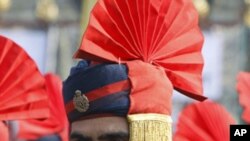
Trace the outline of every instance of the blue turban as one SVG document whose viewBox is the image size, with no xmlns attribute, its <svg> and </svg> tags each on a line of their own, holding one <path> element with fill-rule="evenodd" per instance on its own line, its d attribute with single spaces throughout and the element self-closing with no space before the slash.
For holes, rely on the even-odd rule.
<svg viewBox="0 0 250 141">
<path fill-rule="evenodd" d="M 90 61 L 79 61 L 78 65 L 72 68 L 69 77 L 64 81 L 63 86 L 63 91 L 65 107 L 67 112 L 69 121 L 71 122 L 82 119 L 100 116 L 105 116 L 109 115 L 116 116 L 126 116 L 128 112 L 130 103 L 129 98 L 130 88 L 130 84 L 128 78 L 128 71 L 126 65 L 118 64 L 105 64 L 91 65 Z M 78 92 L 78 97 L 76 96 Z"/>
</svg>

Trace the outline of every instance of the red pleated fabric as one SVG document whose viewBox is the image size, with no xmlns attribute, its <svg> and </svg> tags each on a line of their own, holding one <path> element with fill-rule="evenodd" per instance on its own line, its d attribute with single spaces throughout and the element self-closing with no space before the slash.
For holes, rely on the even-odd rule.
<svg viewBox="0 0 250 141">
<path fill-rule="evenodd" d="M 49 135 L 55 134 L 59 135 L 62 139 L 62 141 L 68 141 L 69 136 L 68 135 L 68 131 L 69 127 L 67 118 L 64 106 L 62 94 L 62 83 L 61 79 L 57 76 L 53 74 L 49 74 L 45 75 L 47 91 L 49 98 L 50 114 L 49 118 L 42 120 L 23 120 L 18 122 L 19 124 L 19 129 L 18 138 L 22 139 L 26 139 L 32 140 L 37 139 L 44 136 Z"/>
<path fill-rule="evenodd" d="M 238 79 L 237 85 L 237 89 L 239 96 L 239 101 L 240 105 L 244 108 L 243 109 L 242 119 L 249 124 L 250 124 L 250 73 L 248 72 L 240 72 L 238 75 L 237 79 Z"/>
<path fill-rule="evenodd" d="M 49 113 L 47 98 L 48 99 L 45 88 L 45 81 L 43 77 L 39 71 L 35 63 L 22 48 L 15 43 L 13 41 L 2 36 L 0 36 L 0 120 L 12 120 L 23 119 L 40 118 L 44 118 L 48 117 Z"/>
<path fill-rule="evenodd" d="M 167 99 L 172 93 L 172 87 L 188 96 L 198 100 L 204 100 L 201 75 L 203 66 L 203 58 L 201 53 L 201 49 L 203 44 L 203 36 L 198 26 L 198 15 L 193 5 L 192 0 L 98 0 L 90 15 L 90 20 L 85 33 L 83 36 L 80 48 L 75 55 L 76 58 L 89 59 L 95 61 L 104 62 L 127 63 L 130 74 L 137 74 L 128 76 L 132 84 L 134 84 L 140 81 L 140 87 L 146 88 L 148 94 L 144 96 L 143 92 L 137 93 L 139 91 L 134 87 L 130 97 L 132 102 L 139 101 L 144 97 L 158 97 L 158 100 L 149 103 L 145 103 L 144 106 L 153 107 L 149 104 L 161 103 L 171 101 Z M 143 72 L 147 69 L 154 69 L 148 70 L 142 75 L 147 75 L 147 72 L 156 72 L 155 67 L 159 68 L 155 76 L 153 74 L 151 78 L 144 81 L 140 80 L 138 72 Z M 155 89 L 147 84 L 148 80 L 153 80 L 149 83 L 154 83 L 157 81 L 164 82 L 165 90 Z M 130 68 L 134 65 L 129 62 L 137 60 L 153 66 L 144 68 L 143 64 L 135 68 Z M 130 113 L 136 113 L 140 110 L 133 106 L 138 105 L 132 103 Z M 145 111 L 139 113 L 148 112 L 154 113 L 155 108 L 148 110 L 149 108 Z M 167 95 L 163 100 L 162 97 L 163 94 Z M 165 77 L 162 73 L 163 69 L 165 73 Z M 165 107 L 171 105 L 168 102 Z M 158 93 L 160 95 L 153 95 Z"/>
<path fill-rule="evenodd" d="M 228 111 L 221 105 L 217 103 L 209 101 L 205 101 L 205 102 L 196 103 L 186 106 L 180 114 L 178 121 L 177 120 L 176 132 L 174 135 L 174 141 L 229 141 L 230 134 L 229 130 L 230 124 L 235 124 L 236 122 L 235 121 Z"/>
</svg>

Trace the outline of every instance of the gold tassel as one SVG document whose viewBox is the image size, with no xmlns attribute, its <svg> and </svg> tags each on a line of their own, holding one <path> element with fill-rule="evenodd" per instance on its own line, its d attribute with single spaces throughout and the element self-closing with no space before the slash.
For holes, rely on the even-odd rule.
<svg viewBox="0 0 250 141">
<path fill-rule="evenodd" d="M 172 127 L 172 121 L 171 117 L 167 115 L 157 114 L 136 114 L 134 115 L 128 115 L 129 126 L 130 134 L 130 141 L 172 141 L 172 130 L 171 125 Z"/>
</svg>

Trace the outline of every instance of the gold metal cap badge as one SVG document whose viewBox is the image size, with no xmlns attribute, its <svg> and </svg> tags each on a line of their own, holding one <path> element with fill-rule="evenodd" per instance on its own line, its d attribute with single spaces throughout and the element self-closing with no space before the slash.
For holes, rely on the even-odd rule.
<svg viewBox="0 0 250 141">
<path fill-rule="evenodd" d="M 73 103 L 76 110 L 82 113 L 82 112 L 86 112 L 88 110 L 89 106 L 89 101 L 87 97 L 83 94 L 82 93 L 80 90 L 76 90 L 75 93 L 73 100 Z"/>
</svg>

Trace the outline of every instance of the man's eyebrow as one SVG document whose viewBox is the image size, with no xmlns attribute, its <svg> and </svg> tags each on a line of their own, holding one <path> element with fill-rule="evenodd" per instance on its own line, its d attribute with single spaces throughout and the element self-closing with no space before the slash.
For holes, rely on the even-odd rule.
<svg viewBox="0 0 250 141">
<path fill-rule="evenodd" d="M 92 138 L 87 136 L 85 136 L 79 133 L 75 132 L 70 135 L 70 139 L 76 139 L 76 141 L 92 141 Z"/>
<path fill-rule="evenodd" d="M 115 133 L 107 133 L 102 135 L 98 137 L 98 141 L 99 140 L 103 141 L 101 140 L 108 141 L 118 140 L 118 139 L 122 141 L 128 141 L 129 139 L 129 134 L 125 132 L 117 132 Z"/>
</svg>

